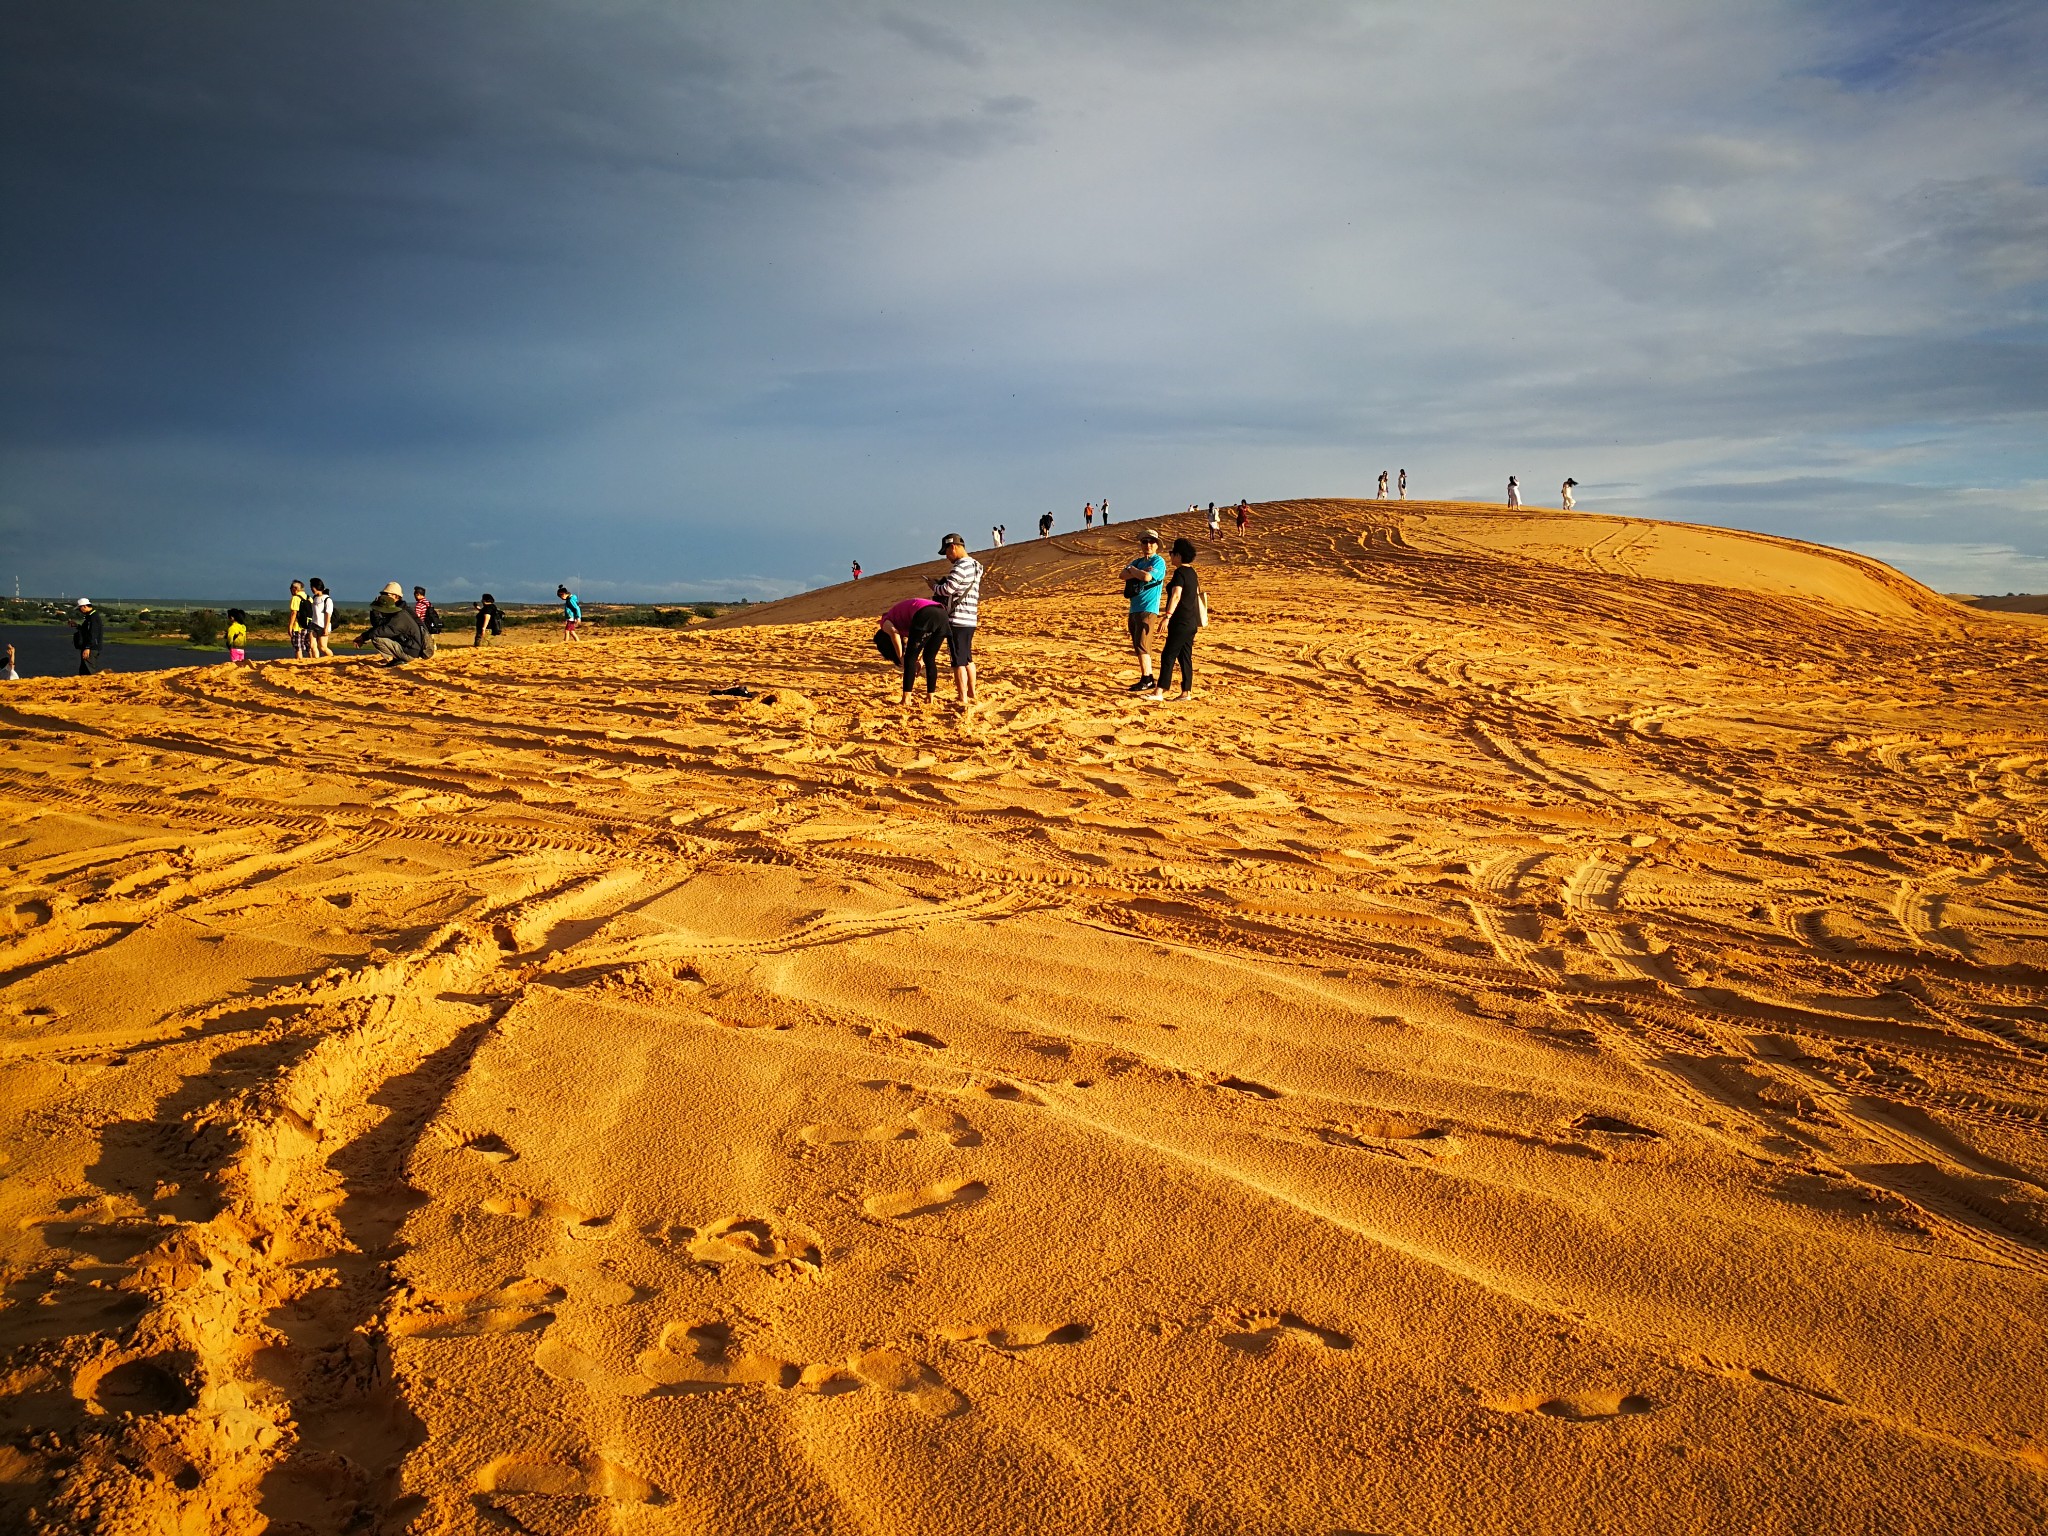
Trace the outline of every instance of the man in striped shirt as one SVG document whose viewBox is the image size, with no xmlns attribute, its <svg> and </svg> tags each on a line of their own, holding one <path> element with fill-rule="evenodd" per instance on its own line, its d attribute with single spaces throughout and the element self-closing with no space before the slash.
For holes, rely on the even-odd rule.
<svg viewBox="0 0 2048 1536">
<path fill-rule="evenodd" d="M 976 673 L 972 650 L 978 621 L 978 607 L 983 567 L 968 554 L 963 537 L 951 532 L 943 539 L 940 552 L 952 565 L 945 577 L 929 578 L 934 599 L 948 608 L 948 646 L 960 701 L 963 705 L 977 702 Z"/>
</svg>

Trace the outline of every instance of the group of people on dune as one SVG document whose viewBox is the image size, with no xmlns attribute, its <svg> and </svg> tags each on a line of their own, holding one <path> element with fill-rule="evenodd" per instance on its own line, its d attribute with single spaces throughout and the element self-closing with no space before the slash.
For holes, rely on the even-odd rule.
<svg viewBox="0 0 2048 1536">
<path fill-rule="evenodd" d="M 429 601 L 425 587 L 414 586 L 412 604 L 405 604 L 399 583 L 387 583 L 369 610 L 369 626 L 357 640 L 358 646 L 368 645 L 380 654 L 380 665 L 395 666 L 436 655 L 435 636 L 443 630 L 439 610 Z M 474 605 L 472 647 L 480 647 L 504 632 L 505 615 L 492 593 L 483 593 Z M 577 642 L 583 618 L 580 600 L 564 583 L 556 588 L 565 640 Z"/>
<path fill-rule="evenodd" d="M 1197 631 L 1208 623 L 1208 607 L 1194 568 L 1198 550 L 1191 538 L 1177 537 L 1170 548 L 1171 568 L 1160 555 L 1160 534 L 1147 528 L 1138 537 L 1139 552 L 1119 573 L 1128 610 L 1128 633 L 1140 674 L 1129 690 L 1153 702 L 1163 701 L 1178 669 L 1181 688 L 1175 699 L 1187 699 L 1193 694 L 1193 647 Z M 944 642 L 954 674 L 957 701 L 964 707 L 978 702 L 974 648 L 984 570 L 958 534 L 947 534 L 939 548 L 949 567 L 945 574 L 927 578 L 931 596 L 904 598 L 883 612 L 873 641 L 882 656 L 901 667 L 902 704 L 912 703 L 918 672 L 924 673 L 926 698 L 937 696 L 939 646 Z M 1239 529 L 1248 526 L 1248 506 L 1239 504 Z M 1210 529 L 1217 527 L 1212 503 Z"/>
</svg>

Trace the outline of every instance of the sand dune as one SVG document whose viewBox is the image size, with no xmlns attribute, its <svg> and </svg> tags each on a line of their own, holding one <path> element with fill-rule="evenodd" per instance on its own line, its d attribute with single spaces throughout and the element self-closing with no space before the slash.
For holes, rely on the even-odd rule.
<svg viewBox="0 0 2048 1536">
<path fill-rule="evenodd" d="M 916 570 L 805 595 L 706 630 L 454 655 L 392 675 L 345 663 L 24 684 L 0 701 L 9 930 L 0 972 L 0 1260 L 7 1268 L 0 1520 L 64 1531 L 1033 1532 L 2033 1531 L 2048 1518 L 2048 1419 L 2040 1361 L 2048 1299 L 2048 691 L 2037 629 L 1970 613 L 1871 561 L 1781 540 L 1665 524 L 1421 503 L 1267 504 L 1202 562 L 1217 619 L 1196 650 L 1204 696 L 1179 707 L 1128 698 L 1115 582 L 1131 528 L 1016 544 L 991 559 L 981 710 L 899 709 L 868 632 Z"/>
</svg>

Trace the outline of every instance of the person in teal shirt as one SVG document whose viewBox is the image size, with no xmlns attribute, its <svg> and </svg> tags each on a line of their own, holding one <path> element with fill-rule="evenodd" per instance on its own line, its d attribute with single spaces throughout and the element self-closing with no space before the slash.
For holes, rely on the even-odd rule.
<svg viewBox="0 0 2048 1536">
<path fill-rule="evenodd" d="M 557 588 L 557 596 L 562 602 L 562 609 L 566 640 L 575 641 L 579 638 L 578 631 L 582 618 L 580 601 L 564 584 Z"/>
<path fill-rule="evenodd" d="M 1156 687 L 1153 673 L 1152 652 L 1158 629 L 1161 594 L 1166 573 L 1166 561 L 1158 554 L 1159 536 L 1155 530 L 1147 529 L 1138 538 L 1142 553 L 1124 568 L 1122 575 L 1129 604 L 1128 628 L 1142 676 L 1129 691 L 1148 692 Z"/>
</svg>

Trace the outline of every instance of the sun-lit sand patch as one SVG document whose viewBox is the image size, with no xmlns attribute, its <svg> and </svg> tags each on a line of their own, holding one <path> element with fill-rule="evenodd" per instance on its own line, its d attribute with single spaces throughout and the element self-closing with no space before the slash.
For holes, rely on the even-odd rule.
<svg viewBox="0 0 2048 1536">
<path fill-rule="evenodd" d="M 870 616 L 920 584 L 910 571 L 808 595 L 705 630 L 453 655 L 403 671 L 291 664 L 21 685 L 0 701 L 0 1065 L 1 1521 L 62 1531 L 1017 1532 L 2037 1531 L 2048 1516 L 2048 1418 L 2039 1363 L 2048 1308 L 2048 648 L 2036 627 L 1968 612 L 1863 559 L 1673 524 L 1426 504 L 1270 503 L 1199 562 L 1217 616 L 1195 652 L 1203 696 L 1182 706 L 1131 700 L 1116 585 L 1132 527 L 1014 545 L 990 558 L 980 710 L 897 706 Z"/>
</svg>

